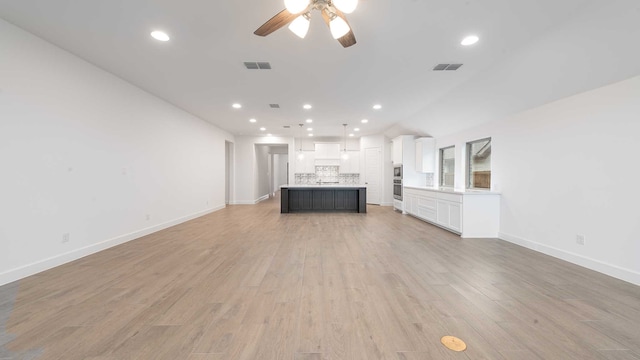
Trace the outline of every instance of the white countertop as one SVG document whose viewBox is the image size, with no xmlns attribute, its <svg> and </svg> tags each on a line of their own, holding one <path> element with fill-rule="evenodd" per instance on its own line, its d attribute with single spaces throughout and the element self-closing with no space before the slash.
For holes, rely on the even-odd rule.
<svg viewBox="0 0 640 360">
<path fill-rule="evenodd" d="M 474 190 L 462 189 L 442 188 L 434 187 L 418 186 L 404 185 L 404 188 L 411 189 L 424 190 L 444 193 L 448 193 L 464 195 L 498 195 L 501 193 L 487 190 Z"/>
<path fill-rule="evenodd" d="M 325 188 L 362 188 L 367 186 L 360 184 L 336 184 L 324 183 L 322 184 L 300 184 L 286 185 L 282 185 L 281 188 L 316 188 L 320 187 Z"/>
</svg>

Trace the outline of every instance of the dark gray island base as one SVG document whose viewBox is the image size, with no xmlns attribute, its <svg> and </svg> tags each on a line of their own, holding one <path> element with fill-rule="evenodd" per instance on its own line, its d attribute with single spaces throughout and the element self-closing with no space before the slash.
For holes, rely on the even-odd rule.
<svg viewBox="0 0 640 360">
<path fill-rule="evenodd" d="M 362 186 L 303 186 L 285 186 L 281 187 L 281 213 L 308 212 L 345 212 L 366 213 L 366 188 Z"/>
</svg>

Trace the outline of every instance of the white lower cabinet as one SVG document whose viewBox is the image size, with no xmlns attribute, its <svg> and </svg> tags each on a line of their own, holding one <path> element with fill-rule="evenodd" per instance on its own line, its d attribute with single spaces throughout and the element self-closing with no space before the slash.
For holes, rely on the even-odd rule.
<svg viewBox="0 0 640 360">
<path fill-rule="evenodd" d="M 500 194 L 490 192 L 455 192 L 429 189 L 414 187 L 405 187 L 403 194 L 405 202 L 405 212 L 411 215 L 459 234 L 463 237 L 494 238 L 498 236 L 499 226 Z"/>
<path fill-rule="evenodd" d="M 436 220 L 437 224 L 450 229 L 458 233 L 462 233 L 462 208 L 461 204 L 445 200 L 437 200 L 437 218 Z"/>
<path fill-rule="evenodd" d="M 422 197 L 417 196 L 416 201 L 417 205 L 415 209 L 415 213 L 417 216 L 429 221 L 437 221 L 437 216 L 436 218 L 437 213 L 436 204 L 437 206 L 436 200 L 432 198 Z"/>
<path fill-rule="evenodd" d="M 403 213 L 413 213 L 413 198 L 411 197 L 409 197 L 405 194 L 402 201 L 403 203 Z"/>
</svg>

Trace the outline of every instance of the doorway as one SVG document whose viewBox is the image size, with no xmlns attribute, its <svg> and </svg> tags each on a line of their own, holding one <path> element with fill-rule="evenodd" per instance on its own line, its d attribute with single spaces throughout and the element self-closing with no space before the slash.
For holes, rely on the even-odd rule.
<svg viewBox="0 0 640 360">
<path fill-rule="evenodd" d="M 284 145 L 271 145 L 269 149 L 271 164 L 270 170 L 271 168 L 270 186 L 271 196 L 275 196 L 278 190 L 279 192 L 280 186 L 288 184 L 288 175 L 287 171 L 288 167 L 288 146 Z"/>
<path fill-rule="evenodd" d="M 286 185 L 288 182 L 288 154 L 276 153 L 272 155 L 273 162 L 272 160 L 273 167 L 272 172 L 273 176 L 272 183 L 272 191 L 274 195 L 279 190 L 282 185 Z"/>
<path fill-rule="evenodd" d="M 257 201 L 261 201 L 275 196 L 281 185 L 287 184 L 288 150 L 288 145 L 264 144 L 255 144 L 256 164 L 256 188 Z"/>
</svg>

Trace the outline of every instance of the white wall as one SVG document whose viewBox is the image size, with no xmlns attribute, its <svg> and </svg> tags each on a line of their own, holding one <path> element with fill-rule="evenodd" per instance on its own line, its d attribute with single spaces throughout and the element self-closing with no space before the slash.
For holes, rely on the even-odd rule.
<svg viewBox="0 0 640 360">
<path fill-rule="evenodd" d="M 636 182 L 640 177 L 640 167 L 636 165 L 640 130 L 640 76 L 551 103 L 478 128 L 437 139 L 437 148 L 456 144 L 456 187 L 464 188 L 464 144 L 469 141 L 492 136 L 492 188 L 502 193 L 500 237 L 504 239 L 640 285 L 640 214 L 638 207 L 640 200 Z M 576 234 L 586 235 L 586 246 L 576 244 Z"/>
<path fill-rule="evenodd" d="M 242 136 L 236 137 L 235 148 L 235 167 L 236 171 L 235 175 L 236 179 L 235 197 L 231 204 L 254 204 L 259 201 L 261 196 L 258 190 L 258 165 L 256 161 L 256 145 L 286 145 L 288 148 L 289 163 L 292 165 L 295 153 L 293 145 L 293 138 L 287 137 L 255 137 Z M 294 176 L 292 171 L 290 171 L 288 183 L 293 183 Z"/>
<path fill-rule="evenodd" d="M 225 204 L 229 204 L 233 195 L 234 191 L 235 174 L 234 159 L 234 143 L 227 141 L 225 141 L 225 197 Z"/>
<path fill-rule="evenodd" d="M 279 190 L 280 186 L 288 184 L 287 173 L 288 154 L 273 154 L 274 164 L 274 175 L 273 190 L 274 192 Z"/>
<path fill-rule="evenodd" d="M 270 193 L 270 185 L 272 177 L 271 174 L 271 164 L 269 150 L 269 145 L 255 145 L 256 165 L 256 175 L 255 192 L 258 199 L 263 199 L 268 197 Z"/>
<path fill-rule="evenodd" d="M 230 135 L 44 41 L 0 20 L 0 163 L 2 167 L 0 181 L 0 284 L 6 283 L 223 207 L 225 203 L 224 169 L 225 139 L 233 139 Z M 68 242 L 62 243 L 64 233 L 70 234 Z"/>
</svg>

